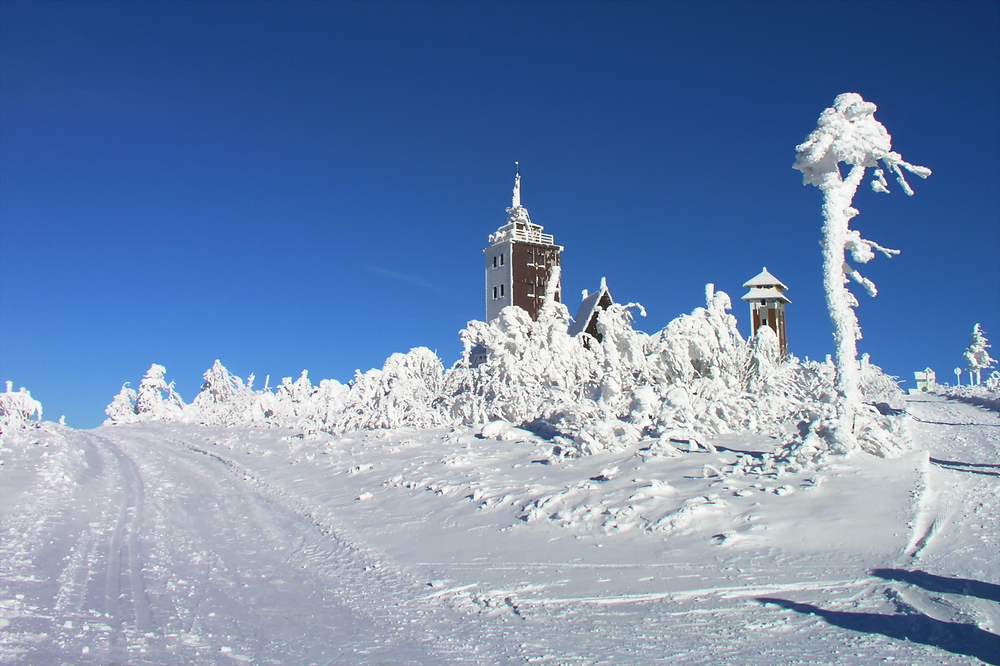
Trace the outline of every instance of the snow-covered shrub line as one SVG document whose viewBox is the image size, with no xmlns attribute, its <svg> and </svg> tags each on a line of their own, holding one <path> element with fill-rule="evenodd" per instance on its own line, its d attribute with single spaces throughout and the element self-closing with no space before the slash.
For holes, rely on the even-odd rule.
<svg viewBox="0 0 1000 666">
<path fill-rule="evenodd" d="M 674 320 L 652 336 L 632 328 L 633 311 L 645 315 L 640 306 L 615 304 L 597 315 L 598 337 L 568 334 L 569 315 L 564 305 L 549 299 L 536 321 L 519 307 L 507 307 L 491 323 L 473 321 L 459 334 L 464 348 L 461 360 L 446 370 L 434 352 L 422 347 L 388 357 L 382 368 L 357 373 L 347 385 L 327 379 L 314 386 L 305 371 L 296 381 L 286 377 L 276 389 L 253 390 L 253 376 L 244 381 L 233 375 L 218 361 L 205 374 L 201 391 L 190 404 L 184 404 L 164 378 L 164 367 L 153 364 L 136 391 L 125 385 L 106 411 L 109 423 L 173 420 L 214 425 L 260 424 L 337 432 L 406 427 L 464 426 L 502 420 L 550 437 L 569 456 L 619 449 L 645 439 L 681 440 L 739 431 L 763 433 L 794 444 L 801 454 L 804 439 L 817 455 L 827 450 L 824 440 L 833 413 L 835 368 L 830 360 L 819 362 L 780 358 L 778 342 L 772 330 L 764 326 L 748 344 L 739 335 L 728 295 L 706 286 L 706 306 Z M 865 449 L 881 455 L 897 453 L 901 441 L 873 406 L 858 413 L 859 436 L 870 445 Z M 860 363 L 861 392 L 868 403 L 893 402 L 901 395 L 895 382 L 864 357 Z"/>
</svg>

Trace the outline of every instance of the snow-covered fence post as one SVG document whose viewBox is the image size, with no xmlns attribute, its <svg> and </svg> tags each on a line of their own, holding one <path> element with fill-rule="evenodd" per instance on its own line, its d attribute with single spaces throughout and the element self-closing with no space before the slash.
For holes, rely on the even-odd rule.
<svg viewBox="0 0 1000 666">
<path fill-rule="evenodd" d="M 956 375 L 957 385 L 961 387 L 961 376 L 963 371 L 961 367 L 957 367 L 953 370 Z"/>
<path fill-rule="evenodd" d="M 862 335 L 853 308 L 858 305 L 856 298 L 845 286 L 849 277 L 861 284 L 872 297 L 877 293 L 876 286 L 847 263 L 845 254 L 848 249 L 857 263 L 867 263 L 878 250 L 888 257 L 899 253 L 865 239 L 849 227 L 850 220 L 859 213 L 851 204 L 868 167 L 875 168 L 875 177 L 871 184 L 875 192 L 889 192 L 884 172 L 878 165 L 879 160 L 895 175 L 907 196 L 913 193 L 902 174 L 901 167 L 923 178 L 931 174 L 929 169 L 909 164 L 897 153 L 891 151 L 891 136 L 873 115 L 877 107 L 855 93 L 843 93 L 821 114 L 816 128 L 798 148 L 794 168 L 802 172 L 804 184 L 816 185 L 823 192 L 823 257 L 825 294 L 832 322 L 836 356 L 837 421 L 834 425 L 834 442 L 846 451 L 858 447 L 855 431 L 855 414 L 861 407 L 860 374 L 856 342 Z M 850 166 L 847 178 L 841 177 L 840 162 Z"/>
<path fill-rule="evenodd" d="M 967 362 L 967 368 L 970 374 L 970 384 L 981 385 L 981 370 L 992 368 L 997 361 L 990 357 L 986 350 L 991 346 L 984 334 L 979 323 L 974 326 L 971 339 L 971 343 L 962 356 Z M 973 374 L 975 380 L 973 383 Z"/>
</svg>

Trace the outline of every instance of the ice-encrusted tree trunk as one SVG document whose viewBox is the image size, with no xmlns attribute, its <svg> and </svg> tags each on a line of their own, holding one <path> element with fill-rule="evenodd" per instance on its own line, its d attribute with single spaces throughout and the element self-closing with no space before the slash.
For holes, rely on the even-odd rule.
<svg viewBox="0 0 1000 666">
<path fill-rule="evenodd" d="M 899 253 L 862 238 L 848 223 L 859 212 L 852 207 L 853 199 L 868 167 L 874 167 L 875 176 L 871 184 L 874 191 L 888 193 L 888 186 L 879 161 L 893 174 L 908 196 L 913 193 L 902 174 L 901 167 L 923 178 L 931 174 L 929 169 L 909 164 L 897 153 L 891 151 L 891 136 L 873 115 L 877 107 L 855 93 L 843 93 L 821 114 L 816 128 L 798 148 L 794 168 L 803 172 L 803 183 L 817 186 L 823 193 L 823 259 L 825 295 L 832 323 L 836 357 L 837 418 L 833 428 L 834 444 L 845 450 L 858 448 L 855 430 L 855 416 L 862 404 L 856 341 L 861 338 L 861 331 L 853 309 L 859 303 L 846 286 L 849 277 L 861 284 L 872 297 L 877 293 L 875 285 L 847 263 L 845 254 L 849 249 L 855 262 L 867 264 L 877 250 L 888 256 Z M 845 179 L 841 173 L 840 162 L 850 167 Z"/>
<path fill-rule="evenodd" d="M 981 371 L 993 367 L 997 361 L 989 356 L 989 354 L 986 350 L 991 346 L 981 329 L 981 325 L 978 322 L 974 327 L 972 334 L 970 345 L 964 353 L 963 356 L 967 363 L 967 368 L 970 374 L 970 386 L 973 382 L 977 385 L 981 385 Z"/>
</svg>

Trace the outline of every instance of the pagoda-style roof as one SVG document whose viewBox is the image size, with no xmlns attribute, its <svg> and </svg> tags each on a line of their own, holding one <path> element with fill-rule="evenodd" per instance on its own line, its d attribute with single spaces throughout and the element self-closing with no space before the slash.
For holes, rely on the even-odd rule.
<svg viewBox="0 0 1000 666">
<path fill-rule="evenodd" d="M 781 291 L 774 287 L 762 288 L 757 287 L 751 288 L 748 293 L 742 297 L 742 300 L 750 302 L 763 299 L 772 300 L 776 300 L 785 304 L 790 304 L 791 302 Z"/>
<path fill-rule="evenodd" d="M 747 288 L 758 287 L 779 287 L 782 291 L 789 288 L 769 273 L 765 266 L 762 271 L 762 272 L 747 282 L 742 285 Z"/>
<path fill-rule="evenodd" d="M 782 293 L 788 287 L 768 272 L 765 266 L 761 272 L 743 285 L 751 290 L 741 299 L 750 302 L 763 299 L 774 300 L 787 304 L 792 302 Z"/>
</svg>

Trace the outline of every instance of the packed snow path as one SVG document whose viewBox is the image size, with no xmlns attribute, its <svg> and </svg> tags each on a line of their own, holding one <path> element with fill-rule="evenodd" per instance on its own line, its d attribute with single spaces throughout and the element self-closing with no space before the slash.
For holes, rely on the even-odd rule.
<svg viewBox="0 0 1000 666">
<path fill-rule="evenodd" d="M 2 560 L 6 636 L 0 638 L 2 662 L 47 663 L 383 663 L 506 662 L 485 640 L 456 640 L 454 629 L 461 626 L 451 612 L 415 593 L 420 587 L 341 541 L 333 531 L 232 462 L 182 442 L 135 436 L 117 439 L 114 429 L 96 433 L 61 430 L 63 442 L 41 442 L 31 449 L 32 464 L 5 465 Z"/>
<path fill-rule="evenodd" d="M 984 409 L 934 396 L 914 396 L 906 406 L 919 450 L 898 460 L 851 457 L 799 475 L 742 477 L 725 474 L 738 450 L 763 451 L 774 442 L 731 436 L 717 440 L 718 451 L 656 457 L 643 448 L 570 460 L 551 459 L 549 445 L 517 430 L 486 439 L 474 432 L 401 430 L 339 437 L 286 431 L 148 424 L 80 432 L 52 425 L 4 435 L 0 461 L 0 663 L 164 664 L 299 663 L 303 664 L 604 663 L 749 664 L 1000 663 L 1000 416 Z"/>
</svg>

